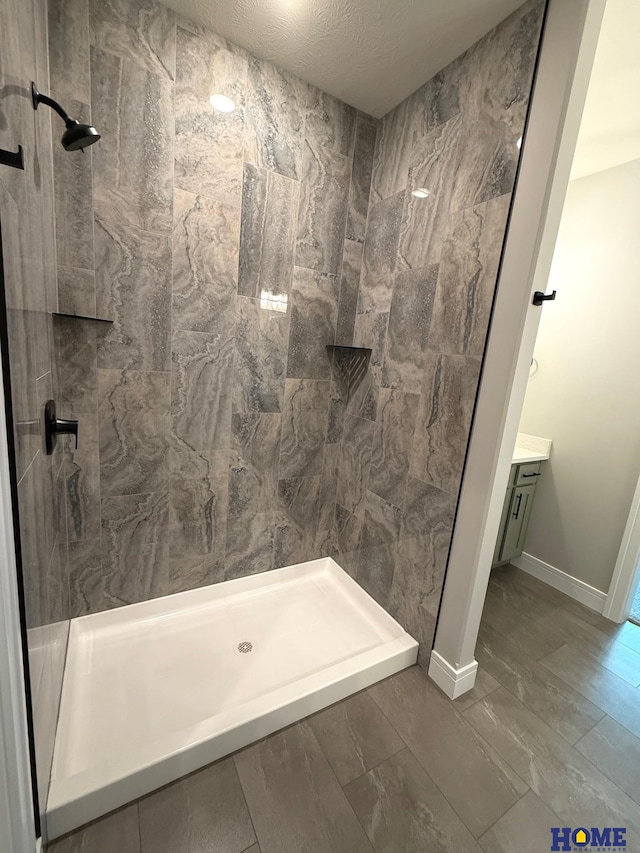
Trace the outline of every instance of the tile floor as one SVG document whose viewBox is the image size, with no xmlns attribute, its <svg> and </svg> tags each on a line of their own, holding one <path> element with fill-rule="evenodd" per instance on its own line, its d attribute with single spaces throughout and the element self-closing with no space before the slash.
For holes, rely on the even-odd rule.
<svg viewBox="0 0 640 853">
<path fill-rule="evenodd" d="M 508 565 L 494 572 L 487 598 L 477 651 L 480 670 L 474 691 L 451 703 L 416 666 L 151 795 L 49 846 L 51 853 L 375 853 L 549 853 L 551 826 L 627 826 L 628 851 L 640 850 L 640 627 L 628 623 L 618 626 Z"/>
</svg>

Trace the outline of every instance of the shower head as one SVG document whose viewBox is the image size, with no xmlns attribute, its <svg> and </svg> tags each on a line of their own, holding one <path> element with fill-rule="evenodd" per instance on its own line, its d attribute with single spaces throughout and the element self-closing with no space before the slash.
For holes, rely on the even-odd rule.
<svg viewBox="0 0 640 853">
<path fill-rule="evenodd" d="M 65 121 L 65 129 L 61 141 L 64 148 L 68 151 L 82 150 L 98 141 L 102 137 L 93 126 L 81 123 L 69 116 L 63 108 L 53 99 L 40 93 L 33 81 L 31 87 L 33 106 L 36 111 L 40 103 L 52 108 Z"/>
<path fill-rule="evenodd" d="M 66 128 L 61 140 L 63 147 L 68 151 L 82 150 L 98 141 L 102 137 L 93 126 L 81 123 L 76 120 L 69 118 L 66 122 Z"/>
</svg>

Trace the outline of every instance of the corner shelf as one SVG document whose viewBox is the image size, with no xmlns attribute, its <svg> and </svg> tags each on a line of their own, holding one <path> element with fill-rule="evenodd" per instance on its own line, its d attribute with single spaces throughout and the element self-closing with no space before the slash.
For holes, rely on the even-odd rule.
<svg viewBox="0 0 640 853">
<path fill-rule="evenodd" d="M 327 345 L 326 349 L 332 352 L 335 351 L 342 352 L 346 354 L 371 356 L 372 348 L 350 346 L 346 345 Z"/>
<path fill-rule="evenodd" d="M 346 384 L 346 401 L 349 402 L 355 392 L 366 376 L 372 352 L 372 348 L 335 345 L 327 345 L 326 348 L 330 356 L 334 358 L 333 362 L 339 375 Z"/>
<path fill-rule="evenodd" d="M 72 314 L 61 312 L 51 312 L 52 316 L 63 318 L 67 318 L 93 321 L 103 323 L 111 324 L 115 321 L 109 319 L 92 316 L 77 314 Z"/>
</svg>

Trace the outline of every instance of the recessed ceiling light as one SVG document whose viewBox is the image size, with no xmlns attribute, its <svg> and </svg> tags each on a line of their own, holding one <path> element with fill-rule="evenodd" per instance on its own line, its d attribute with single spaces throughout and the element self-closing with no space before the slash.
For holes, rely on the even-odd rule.
<svg viewBox="0 0 640 853">
<path fill-rule="evenodd" d="M 218 111 L 228 113 L 235 110 L 235 102 L 230 98 L 221 94 L 212 94 L 209 99 L 212 106 Z"/>
<path fill-rule="evenodd" d="M 517 148 L 520 149 L 521 147 L 522 141 L 522 137 L 519 137 L 519 138 L 516 143 Z"/>
<path fill-rule="evenodd" d="M 425 198 L 430 195 L 430 191 L 425 188 L 421 187 L 412 191 L 412 195 L 417 198 Z"/>
</svg>

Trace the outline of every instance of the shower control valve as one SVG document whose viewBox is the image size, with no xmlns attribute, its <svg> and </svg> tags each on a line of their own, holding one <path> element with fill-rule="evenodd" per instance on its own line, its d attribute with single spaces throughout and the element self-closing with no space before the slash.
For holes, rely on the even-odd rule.
<svg viewBox="0 0 640 853">
<path fill-rule="evenodd" d="M 45 445 L 46 454 L 51 455 L 55 448 L 57 440 L 57 436 L 61 434 L 72 434 L 75 438 L 75 444 L 76 450 L 78 445 L 78 420 L 58 418 L 56 414 L 56 405 L 54 400 L 48 400 L 45 405 L 44 410 L 44 423 Z"/>
</svg>

